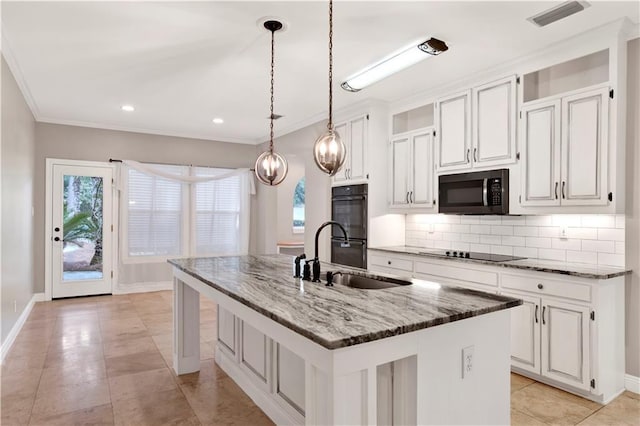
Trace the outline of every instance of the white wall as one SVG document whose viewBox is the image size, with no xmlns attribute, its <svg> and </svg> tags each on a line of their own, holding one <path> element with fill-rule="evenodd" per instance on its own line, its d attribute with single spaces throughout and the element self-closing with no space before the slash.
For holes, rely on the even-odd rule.
<svg viewBox="0 0 640 426">
<path fill-rule="evenodd" d="M 1 157 L 1 263 L 0 267 L 1 299 L 1 342 L 3 342 L 34 294 L 33 257 L 34 225 L 32 213 L 34 180 L 34 169 L 35 121 L 3 57 L 2 56 L 1 73 L 1 100 L 2 106 L 0 159 Z M 14 300 L 17 307 L 14 311 Z"/>
<path fill-rule="evenodd" d="M 247 145 L 118 131 L 42 123 L 36 123 L 35 171 L 35 273 L 36 291 L 44 292 L 45 208 L 45 158 L 55 158 L 77 160 L 107 161 L 111 158 L 126 159 L 149 162 L 234 168 L 245 167 L 253 167 L 255 159 L 255 146 Z M 120 278 L 128 284 L 144 282 L 151 283 L 171 281 L 171 267 L 165 262 L 150 264 L 135 265 L 119 263 Z M 255 242 L 250 242 L 250 250 L 255 247 Z M 252 228 L 256 225 L 252 219 Z"/>
<path fill-rule="evenodd" d="M 632 274 L 626 277 L 626 367 L 627 373 L 636 376 L 640 376 L 640 127 L 639 123 L 640 109 L 640 84 L 638 80 L 640 73 L 640 38 L 628 42 L 628 52 L 627 123 L 627 171 L 626 238 L 626 266 L 632 270 Z"/>
</svg>

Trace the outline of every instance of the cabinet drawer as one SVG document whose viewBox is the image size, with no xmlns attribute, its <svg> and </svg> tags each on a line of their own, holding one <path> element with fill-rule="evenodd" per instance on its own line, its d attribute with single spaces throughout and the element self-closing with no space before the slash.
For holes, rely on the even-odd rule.
<svg viewBox="0 0 640 426">
<path fill-rule="evenodd" d="M 407 272 L 413 272 L 413 261 L 406 259 L 391 256 L 379 255 L 375 255 L 371 254 L 369 257 L 369 261 L 370 265 L 374 266 L 394 269 L 401 270 Z"/>
<path fill-rule="evenodd" d="M 457 266 L 448 266 L 426 262 L 416 262 L 415 268 L 415 272 L 429 275 L 442 276 L 450 282 L 454 282 L 457 280 L 468 281 L 474 283 L 478 283 L 497 287 L 498 281 L 498 275 L 497 273 L 473 269 L 468 269 Z"/>
<path fill-rule="evenodd" d="M 518 275 L 502 274 L 502 287 L 506 289 L 512 289 L 530 292 L 542 296 L 554 296 L 571 299 L 589 302 L 591 301 L 591 288 L 589 285 L 568 281 L 561 281 Z"/>
</svg>

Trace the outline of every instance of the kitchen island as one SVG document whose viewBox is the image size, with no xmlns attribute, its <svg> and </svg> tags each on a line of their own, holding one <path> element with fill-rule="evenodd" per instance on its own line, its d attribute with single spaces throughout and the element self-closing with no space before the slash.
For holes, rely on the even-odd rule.
<svg viewBox="0 0 640 426">
<path fill-rule="evenodd" d="M 217 362 L 273 421 L 280 424 L 375 424 L 379 423 L 426 424 L 509 424 L 510 308 L 520 305 L 522 300 L 415 279 L 409 285 L 379 290 L 357 289 L 337 284 L 329 288 L 322 283 L 304 282 L 292 276 L 292 257 L 283 255 L 179 259 L 170 261 L 174 268 L 174 369 L 178 375 L 199 371 L 199 293 L 218 302 L 218 343 L 215 356 Z M 323 271 L 339 271 L 361 274 L 365 271 L 323 263 Z"/>
</svg>

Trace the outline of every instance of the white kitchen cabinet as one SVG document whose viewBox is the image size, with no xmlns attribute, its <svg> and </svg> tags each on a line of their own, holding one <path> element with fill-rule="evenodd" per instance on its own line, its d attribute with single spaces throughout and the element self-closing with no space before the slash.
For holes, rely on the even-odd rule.
<svg viewBox="0 0 640 426">
<path fill-rule="evenodd" d="M 521 141 L 522 145 L 521 162 L 522 189 L 521 204 L 532 206 L 553 206 L 560 205 L 560 194 L 561 142 L 560 129 L 561 103 L 559 99 L 549 100 L 522 107 L 522 114 Z"/>
<path fill-rule="evenodd" d="M 439 172 L 450 170 L 460 170 L 472 168 L 471 155 L 471 90 L 466 90 L 437 100 L 435 104 L 436 132 L 438 151 L 437 167 Z"/>
<path fill-rule="evenodd" d="M 236 335 L 236 320 L 235 316 L 226 310 L 218 307 L 217 312 L 217 331 L 218 341 L 222 344 L 220 345 L 235 356 L 237 354 Z"/>
<path fill-rule="evenodd" d="M 304 360 L 280 344 L 276 344 L 275 367 L 275 392 L 280 402 L 286 404 L 287 409 L 293 409 L 303 416 L 305 415 L 305 364 Z"/>
<path fill-rule="evenodd" d="M 588 391 L 590 387 L 589 358 L 589 308 L 557 301 L 542 299 L 542 343 L 541 347 L 542 353 L 542 375 L 563 383 Z"/>
<path fill-rule="evenodd" d="M 241 341 L 241 363 L 247 370 L 258 378 L 258 380 L 268 386 L 269 380 L 269 368 L 271 356 L 271 352 L 270 341 L 265 335 L 246 323 L 241 321 L 240 323 Z"/>
<path fill-rule="evenodd" d="M 405 207 L 427 209 L 435 209 L 434 185 L 433 152 L 434 128 L 427 128 L 408 133 L 394 138 L 390 143 L 391 179 L 389 202 L 391 207 Z"/>
<path fill-rule="evenodd" d="M 526 206 L 585 206 L 606 205 L 608 201 L 608 153 L 609 91 L 608 86 L 602 86 L 597 88 L 562 97 L 528 103 L 522 107 L 521 121 L 522 160 L 521 177 L 521 205 Z"/>
<path fill-rule="evenodd" d="M 335 130 L 340 136 L 346 148 L 346 155 L 344 164 L 337 174 L 333 178 L 333 185 L 340 185 L 353 183 L 364 182 L 368 179 L 367 164 L 368 124 L 369 115 L 363 115 L 336 125 Z"/>
<path fill-rule="evenodd" d="M 540 374 L 540 358 L 541 354 L 540 347 L 540 314 L 541 309 L 540 304 L 540 298 L 519 294 L 504 292 L 503 294 L 507 296 L 519 298 L 523 300 L 523 304 L 515 308 L 511 308 L 511 361 L 513 365 L 536 374 Z"/>
<path fill-rule="evenodd" d="M 609 87 L 603 87 L 562 98 L 562 185 L 562 205 L 607 205 L 608 126 L 609 116 L 608 110 L 609 96 Z"/>
<path fill-rule="evenodd" d="M 472 111 L 473 115 L 472 152 L 473 167 L 495 166 L 515 162 L 516 148 L 516 120 L 517 116 L 516 93 L 516 76 L 511 76 L 476 87 L 472 90 Z"/>
</svg>

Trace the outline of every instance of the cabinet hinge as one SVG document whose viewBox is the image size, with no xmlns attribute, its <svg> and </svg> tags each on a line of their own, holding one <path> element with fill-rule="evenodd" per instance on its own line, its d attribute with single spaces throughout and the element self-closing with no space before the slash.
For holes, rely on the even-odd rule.
<svg viewBox="0 0 640 426">
<path fill-rule="evenodd" d="M 520 111 L 519 114 L 519 118 L 522 118 L 522 111 Z"/>
<path fill-rule="evenodd" d="M 614 89 L 611 89 L 609 92 L 609 96 L 612 100 L 614 97 Z"/>
<path fill-rule="evenodd" d="M 595 389 L 596 385 L 595 379 L 591 379 L 590 384 L 591 388 Z"/>
<path fill-rule="evenodd" d="M 369 174 L 366 174 L 366 179 L 369 179 Z"/>
<path fill-rule="evenodd" d="M 368 113 L 366 116 L 367 121 L 368 120 L 369 120 L 370 117 Z"/>
<path fill-rule="evenodd" d="M 521 196 L 520 194 L 519 196 L 519 203 L 521 204 L 522 201 Z"/>
<path fill-rule="evenodd" d="M 517 76 L 516 81 L 517 84 L 520 84 L 521 78 L 520 80 L 520 76 Z"/>
<path fill-rule="evenodd" d="M 520 152 L 517 152 L 516 155 L 516 160 L 520 160 Z"/>
<path fill-rule="evenodd" d="M 114 228 L 112 223 L 111 228 L 111 232 L 113 232 Z"/>
<path fill-rule="evenodd" d="M 114 275 L 113 272 L 112 270 L 110 276 L 111 274 L 111 278 L 113 278 Z"/>
<path fill-rule="evenodd" d="M 433 199 L 432 204 L 435 205 L 436 205 L 436 201 L 437 200 Z"/>
<path fill-rule="evenodd" d="M 433 136 L 435 137 L 437 132 L 435 131 L 437 130 L 433 130 Z"/>
<path fill-rule="evenodd" d="M 608 200 L 611 202 L 613 199 L 613 193 L 611 192 L 609 192 L 608 196 Z"/>
<path fill-rule="evenodd" d="M 594 321 L 595 321 L 595 311 L 591 311 L 590 315 L 590 319 Z"/>
</svg>

